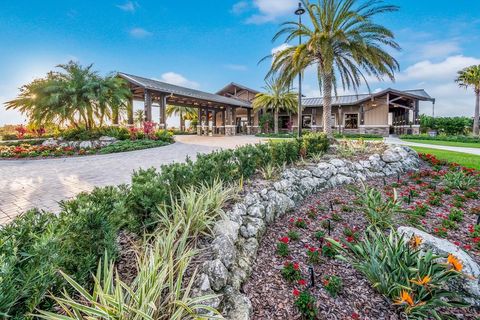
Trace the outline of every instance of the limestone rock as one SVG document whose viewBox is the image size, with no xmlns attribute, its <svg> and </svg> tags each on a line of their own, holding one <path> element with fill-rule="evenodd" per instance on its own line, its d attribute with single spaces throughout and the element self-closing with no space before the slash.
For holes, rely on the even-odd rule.
<svg viewBox="0 0 480 320">
<path fill-rule="evenodd" d="M 58 141 L 52 138 L 50 138 L 42 142 L 42 146 L 49 147 L 57 147 L 58 145 Z"/>
<path fill-rule="evenodd" d="M 251 316 L 253 310 L 252 305 L 248 297 L 231 287 L 225 290 L 225 296 L 226 304 L 228 305 L 228 309 L 226 311 L 226 319 L 233 320 L 249 320 Z"/>
<path fill-rule="evenodd" d="M 228 271 L 221 261 L 218 259 L 213 260 L 204 262 L 203 267 L 203 271 L 208 277 L 211 288 L 215 291 L 219 291 L 224 288 L 227 283 L 228 277 Z"/>
<path fill-rule="evenodd" d="M 382 154 L 381 158 L 384 162 L 388 163 L 400 161 L 402 158 L 402 156 L 394 149 L 388 149 Z"/>
<path fill-rule="evenodd" d="M 222 235 L 215 238 L 212 242 L 212 249 L 214 258 L 219 260 L 223 263 L 226 268 L 230 268 L 234 262 L 236 258 L 236 250 L 234 242 L 225 235 Z"/>
<path fill-rule="evenodd" d="M 223 235 L 229 238 L 232 242 L 236 242 L 238 238 L 238 234 L 240 226 L 240 224 L 234 221 L 232 221 L 227 219 L 224 219 L 217 221 L 214 226 L 213 229 L 215 236 L 221 236 Z"/>
<path fill-rule="evenodd" d="M 79 148 L 84 149 L 89 149 L 93 148 L 93 145 L 91 141 L 82 141 L 81 143 L 80 141 Z"/>
<path fill-rule="evenodd" d="M 245 224 L 240 227 L 240 234 L 245 238 L 258 237 L 262 236 L 265 231 L 265 224 L 264 220 L 260 218 L 251 217 L 247 217 L 244 219 L 244 223 Z"/>
</svg>

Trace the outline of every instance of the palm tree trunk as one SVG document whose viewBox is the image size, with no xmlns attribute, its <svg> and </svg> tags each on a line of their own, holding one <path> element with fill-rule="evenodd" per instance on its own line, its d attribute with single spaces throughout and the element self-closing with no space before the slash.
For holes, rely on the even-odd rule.
<svg viewBox="0 0 480 320">
<path fill-rule="evenodd" d="M 119 111 L 118 107 L 114 107 L 116 108 L 113 108 L 112 113 L 112 121 L 113 125 L 118 125 L 119 123 Z"/>
<path fill-rule="evenodd" d="M 332 92 L 332 83 L 333 77 L 331 73 L 327 73 L 322 75 L 323 99 L 323 132 L 326 133 L 329 138 L 333 137 L 332 136 L 331 112 Z"/>
<path fill-rule="evenodd" d="M 480 132 L 479 124 L 480 108 L 480 90 L 476 90 L 476 102 L 474 115 L 473 130 L 473 134 L 476 136 L 478 136 Z"/>
<path fill-rule="evenodd" d="M 183 111 L 180 111 L 180 131 L 185 131 L 185 120 L 183 115 Z"/>
<path fill-rule="evenodd" d="M 279 117 L 279 113 L 278 109 L 275 109 L 274 112 L 274 133 L 277 134 L 278 134 L 279 128 L 278 123 Z"/>
</svg>

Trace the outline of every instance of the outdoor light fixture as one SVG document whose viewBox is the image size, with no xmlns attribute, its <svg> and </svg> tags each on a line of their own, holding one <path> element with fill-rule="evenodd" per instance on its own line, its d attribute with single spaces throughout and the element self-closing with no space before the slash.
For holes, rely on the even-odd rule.
<svg viewBox="0 0 480 320">
<path fill-rule="evenodd" d="M 330 207 L 331 211 L 334 211 L 333 201 L 329 200 L 331 201 L 328 203 L 330 203 Z"/>
<path fill-rule="evenodd" d="M 310 282 L 309 287 L 312 288 L 315 286 L 314 271 L 313 267 L 311 266 L 308 267 L 310 278 Z"/>
<path fill-rule="evenodd" d="M 302 133 L 302 124 L 303 126 L 302 117 L 302 78 L 301 69 L 299 72 L 299 78 L 298 99 L 298 109 L 297 113 L 298 119 L 297 118 L 298 132 L 298 137 L 301 137 Z M 300 2 L 299 1 L 297 10 L 295 12 L 295 16 L 296 14 L 299 18 L 299 31 L 302 25 L 302 21 L 301 16 L 305 13 L 305 9 L 302 7 L 302 3 Z M 302 38 L 300 34 L 299 36 L 299 45 L 303 44 L 302 43 Z"/>
</svg>

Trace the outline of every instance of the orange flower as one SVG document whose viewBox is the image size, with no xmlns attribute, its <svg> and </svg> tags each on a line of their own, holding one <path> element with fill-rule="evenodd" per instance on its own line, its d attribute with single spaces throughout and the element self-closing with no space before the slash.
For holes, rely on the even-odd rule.
<svg viewBox="0 0 480 320">
<path fill-rule="evenodd" d="M 463 268 L 463 264 L 462 263 L 458 258 L 451 254 L 449 254 L 447 260 L 447 264 L 451 266 L 452 266 L 455 271 L 461 272 Z"/>
<path fill-rule="evenodd" d="M 431 277 L 430 276 L 426 276 L 424 277 L 422 278 L 424 279 L 417 279 L 419 280 L 411 279 L 410 282 L 411 282 L 421 286 L 426 286 L 431 281 Z"/>
<path fill-rule="evenodd" d="M 409 243 L 412 248 L 416 249 L 420 246 L 423 241 L 424 240 L 420 237 L 416 235 L 413 235 L 410 240 Z"/>
<path fill-rule="evenodd" d="M 403 304 L 405 303 L 409 305 L 410 306 L 414 306 L 414 302 L 412 297 L 406 290 L 402 290 L 401 294 L 399 298 L 400 299 L 395 300 L 394 304 Z"/>
</svg>

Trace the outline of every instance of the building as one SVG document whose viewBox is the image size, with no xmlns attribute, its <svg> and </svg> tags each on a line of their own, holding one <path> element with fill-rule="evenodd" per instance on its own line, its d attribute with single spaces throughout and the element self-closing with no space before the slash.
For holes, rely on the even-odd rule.
<svg viewBox="0 0 480 320">
<path fill-rule="evenodd" d="M 214 94 L 169 84 L 155 80 L 122 73 L 118 75 L 127 81 L 132 91 L 132 100 L 143 100 L 145 108 L 145 121 L 152 121 L 152 107 L 160 107 L 159 126 L 164 128 L 166 124 L 165 108 L 167 104 L 197 108 L 199 119 L 197 134 L 202 135 L 221 134 L 225 135 L 248 134 L 260 133 L 259 118 L 262 111 L 254 112 L 251 105 L 258 91 L 232 82 Z M 423 89 L 401 91 L 390 88 L 376 93 L 339 96 L 332 98 L 332 126 L 337 132 L 344 133 L 376 134 L 385 136 L 389 134 L 419 134 L 419 101 L 429 101 L 435 104 L 435 99 L 429 96 Z M 323 115 L 322 98 L 303 98 L 303 106 L 302 123 L 304 130 L 323 131 L 322 119 Z M 279 113 L 279 128 L 283 131 L 296 130 L 297 115 L 293 114 Z M 133 125 L 133 119 L 129 119 L 129 123 Z"/>
</svg>

